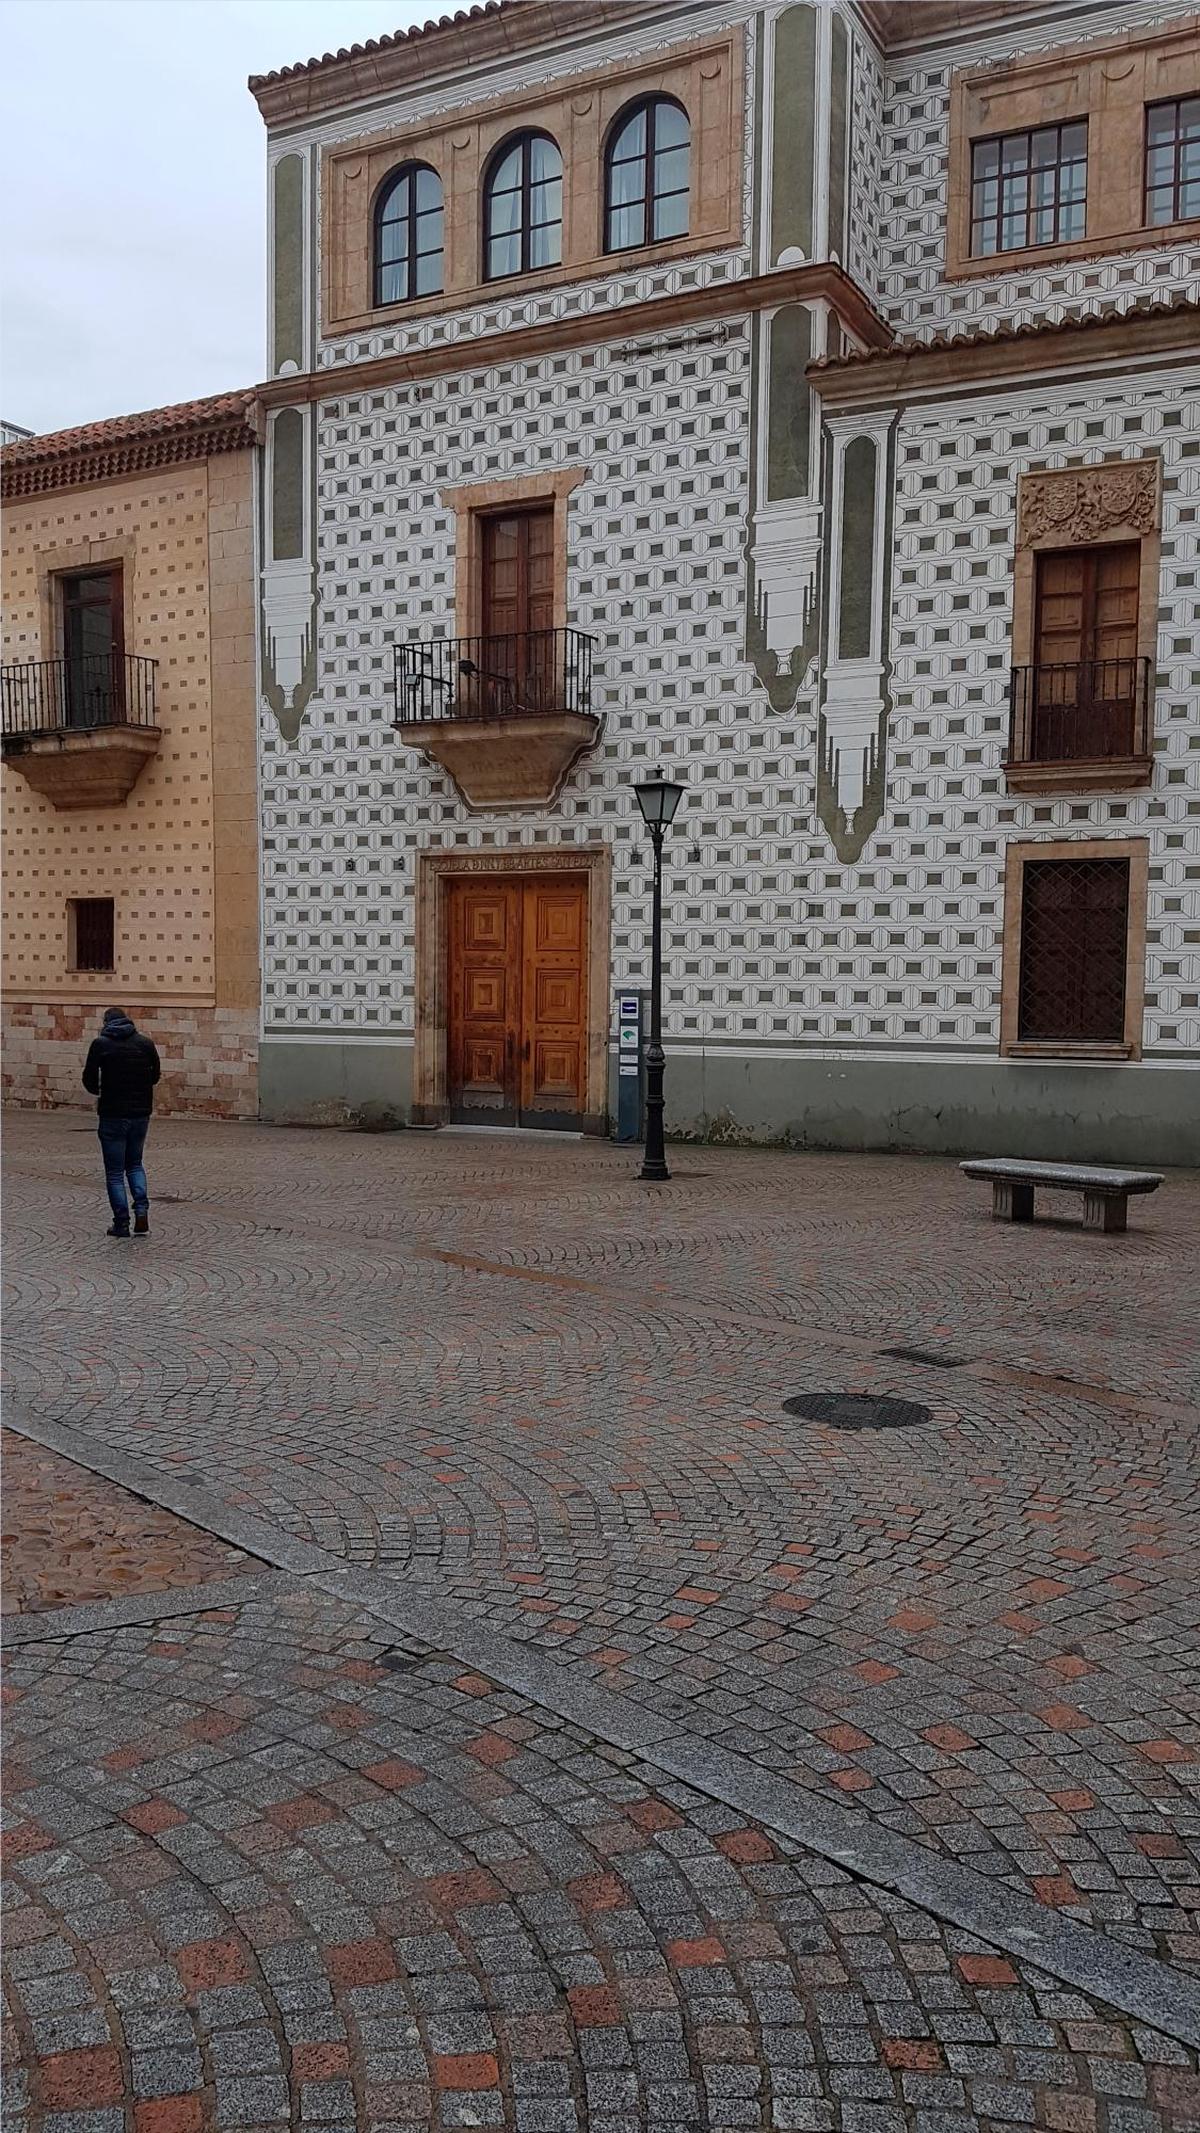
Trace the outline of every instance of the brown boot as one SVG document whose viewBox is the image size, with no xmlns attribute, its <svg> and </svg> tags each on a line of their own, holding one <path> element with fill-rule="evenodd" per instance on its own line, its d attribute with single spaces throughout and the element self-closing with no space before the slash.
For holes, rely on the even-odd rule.
<svg viewBox="0 0 1200 2133">
<path fill-rule="evenodd" d="M 134 1223 L 134 1235 L 148 1235 L 150 1227 L 148 1212 L 135 1214 Z"/>
</svg>

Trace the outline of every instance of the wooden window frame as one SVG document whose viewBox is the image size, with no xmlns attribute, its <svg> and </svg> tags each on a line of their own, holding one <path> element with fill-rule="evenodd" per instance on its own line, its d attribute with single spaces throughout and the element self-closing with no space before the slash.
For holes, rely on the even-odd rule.
<svg viewBox="0 0 1200 2133">
<path fill-rule="evenodd" d="M 117 957 L 117 931 L 115 897 L 71 896 L 67 901 L 67 968 L 70 975 L 107 976 L 115 973 Z M 80 907 L 86 904 L 107 905 L 111 916 L 111 960 L 107 965 L 83 964 L 79 961 L 78 928 Z"/>
<path fill-rule="evenodd" d="M 1200 235 L 1200 216 L 1165 224 L 1147 224 L 1145 190 L 1145 114 L 1147 106 L 1200 94 L 1200 18 L 1193 16 L 1148 32 L 1143 29 L 954 74 L 950 92 L 945 280 L 1017 274 L 1052 261 L 1081 259 L 1188 242 Z M 971 252 L 973 147 L 986 140 L 1082 119 L 1088 121 L 1088 173 L 1085 232 L 1082 238 L 977 256 Z"/>
<path fill-rule="evenodd" d="M 441 492 L 441 503 L 455 515 L 455 637 L 479 637 L 483 634 L 482 531 L 484 519 L 508 512 L 540 507 L 554 510 L 554 629 L 570 627 L 567 592 L 569 552 L 568 537 L 570 497 L 588 477 L 589 467 L 576 466 L 514 480 L 465 485 Z"/>
<path fill-rule="evenodd" d="M 999 1056 L 1012 1059 L 1137 1060 L 1142 1056 L 1145 985 L 1145 958 L 1149 852 L 1148 839 L 1137 837 L 1010 842 L 1006 848 Z M 1120 1041 L 1024 1040 L 1019 1037 L 1021 958 L 1025 868 L 1028 863 L 1092 860 L 1124 860 L 1130 865 L 1127 916 L 1124 1033 Z"/>
<path fill-rule="evenodd" d="M 1008 789 L 1028 792 L 1128 790 L 1151 784 L 1153 775 L 1154 711 L 1161 554 L 1162 462 L 1158 453 L 1135 459 L 1118 459 L 1058 469 L 1028 469 L 1019 477 L 1013 575 L 1012 668 L 1029 668 L 1036 664 L 1037 556 L 1045 551 L 1139 544 L 1141 553 L 1135 658 L 1150 661 L 1145 754 L 1085 764 L 1068 759 L 1060 763 L 1026 762 L 1019 747 L 1004 764 Z"/>
<path fill-rule="evenodd" d="M 1181 167 L 1181 152 L 1185 142 L 1180 130 L 1180 111 L 1184 103 L 1197 101 L 1197 97 L 1184 95 L 1158 100 L 1145 106 L 1144 119 L 1143 219 L 1148 230 L 1172 225 L 1190 219 L 1181 213 L 1182 188 L 1184 183 Z M 1172 213 L 1163 223 L 1153 219 L 1150 210 L 1150 193 L 1162 191 L 1164 187 L 1150 185 L 1150 122 L 1153 113 L 1173 107 L 1176 115 L 1174 133 L 1170 144 L 1173 148 Z M 1200 180 L 1196 180 L 1197 186 L 1200 192 Z"/>
<path fill-rule="evenodd" d="M 667 107 L 681 113 L 687 125 L 688 183 L 681 191 L 688 204 L 688 221 L 690 225 L 692 147 L 690 114 L 678 97 L 651 92 L 636 99 L 618 112 L 609 129 L 604 148 L 604 217 L 603 248 L 606 255 L 612 257 L 673 241 L 671 236 L 659 238 L 653 234 L 654 215 L 660 200 L 680 197 L 680 189 L 662 193 L 656 188 L 654 174 L 657 151 L 657 112 Z M 644 167 L 645 184 L 641 199 L 613 204 L 612 183 L 616 149 L 627 126 L 643 113 L 646 121 L 645 147 L 641 156 L 624 160 L 641 161 Z M 634 207 L 641 207 L 642 235 L 631 244 L 617 245 L 611 240 L 615 214 Z"/>
<path fill-rule="evenodd" d="M 376 310 L 402 305 L 443 294 L 445 275 L 444 191 L 439 173 L 429 164 L 409 159 L 388 173 L 378 187 L 372 212 L 372 293 Z M 438 184 L 443 222 L 443 239 L 435 252 L 420 251 L 417 243 L 421 213 L 417 207 L 416 179 L 421 172 L 431 174 Z M 380 293 L 383 273 L 400 265 L 399 261 L 383 261 L 381 254 L 382 228 L 401 219 L 406 225 L 408 247 L 403 260 L 409 285 L 404 297 L 384 299 Z M 438 289 L 419 293 L 413 285 L 415 266 L 420 259 L 435 256 L 441 261 Z M 410 187 L 404 216 L 387 216 L 384 212 L 394 193 L 405 180 Z"/>
</svg>

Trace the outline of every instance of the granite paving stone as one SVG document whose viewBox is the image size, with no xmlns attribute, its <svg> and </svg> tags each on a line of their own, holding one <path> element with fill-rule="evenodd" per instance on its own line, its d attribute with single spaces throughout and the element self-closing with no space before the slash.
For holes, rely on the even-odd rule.
<svg viewBox="0 0 1200 2133">
<path fill-rule="evenodd" d="M 639 1189 L 629 1152 L 586 1141 L 339 1135 L 161 1122 L 154 1145 L 162 1212 L 144 1255 L 103 1243 L 91 1140 L 67 1114 L 13 1119 L 6 1149 L 9 1219 L 21 1225 L 5 1321 L 12 1392 L 5 1530 L 18 1596 L 6 1660 L 7 2053 L 21 2061 L 9 2093 L 30 2133 L 219 2133 L 281 2127 L 670 2133 L 746 2126 L 851 2133 L 1176 2133 L 1200 2124 L 1198 2057 L 1163 2008 L 1129 2011 L 1054 1962 L 1060 1923 L 1087 1930 L 1101 1979 L 1126 1955 L 1200 1973 L 1200 1760 L 1194 1592 L 1200 1190 L 1179 1174 L 1123 1239 L 1046 1221 L 1025 1235 L 990 1224 L 949 1163 L 680 1150 L 669 1189 Z M 784 1398 L 814 1389 L 891 1393 L 929 1406 L 920 1428 L 846 1433 L 784 1415 Z M 1020 1912 L 1002 1946 L 959 1923 L 945 1894 L 960 1863 Z M 840 1859 L 842 1827 L 928 1861 L 926 1890 Z M 80 1458 L 34 1443 L 40 1423 Z M 888 1351 L 944 1352 L 945 1370 Z"/>
</svg>

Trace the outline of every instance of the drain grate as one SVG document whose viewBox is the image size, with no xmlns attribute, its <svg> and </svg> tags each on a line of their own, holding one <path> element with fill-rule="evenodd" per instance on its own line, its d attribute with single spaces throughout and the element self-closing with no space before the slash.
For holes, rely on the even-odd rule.
<svg viewBox="0 0 1200 2133">
<path fill-rule="evenodd" d="M 798 1395 L 785 1401 L 782 1408 L 786 1414 L 845 1430 L 913 1427 L 930 1421 L 930 1409 L 918 1403 L 886 1397 L 820 1392 Z"/>
<path fill-rule="evenodd" d="M 955 1369 L 964 1367 L 972 1359 L 941 1352 L 927 1351 L 917 1347 L 895 1346 L 878 1351 L 885 1356 L 934 1368 Z"/>
</svg>

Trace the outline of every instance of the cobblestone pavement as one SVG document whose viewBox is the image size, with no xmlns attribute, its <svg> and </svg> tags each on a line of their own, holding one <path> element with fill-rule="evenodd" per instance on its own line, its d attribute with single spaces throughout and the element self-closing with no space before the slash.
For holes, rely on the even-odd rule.
<svg viewBox="0 0 1200 2133">
<path fill-rule="evenodd" d="M 136 1501 L 125 1492 L 6 1430 L 3 1434 L 3 1581 L 0 1604 L 5 1613 L 83 1604 L 127 1593 L 142 1593 L 235 1575 L 257 1567 L 243 1552 L 216 1541 L 177 1518 Z"/>
<path fill-rule="evenodd" d="M 239 1605 L 63 1636 L 53 1613 L 25 1622 L 6 1662 L 7 2126 L 43 2133 L 197 2133 L 286 2126 L 335 2133 L 447 2133 L 454 2127 L 506 2127 L 514 2133 L 734 2133 L 741 2127 L 835 2133 L 959 2133 L 1037 2127 L 1060 2133 L 1161 2133 L 1200 2122 L 1196 2054 L 890 1896 L 611 1749 L 443 1656 L 386 1636 L 354 1609 L 279 1574 Z"/>
<path fill-rule="evenodd" d="M 1196 1578 L 1197 1183 L 1177 1173 L 1120 1239 L 1082 1234 L 1076 1219 L 1000 1228 L 952 1163 L 680 1150 L 669 1187 L 639 1187 L 632 1154 L 600 1144 L 459 1135 L 353 1136 L 162 1123 L 152 1140 L 155 1233 L 145 1246 L 107 1241 L 90 1122 L 62 1113 L 9 1123 L 9 1359 L 14 1405 L 257 1514 L 276 1531 L 455 1602 L 477 1620 L 703 1739 L 922 1848 L 1035 1897 L 1048 1918 L 1077 1919 L 1183 1970 L 1199 1967 L 1196 1781 L 1200 1780 Z M 892 1394 L 931 1410 L 919 1427 L 855 1433 L 789 1418 L 781 1403 L 795 1393 L 859 1389 Z"/>
</svg>

